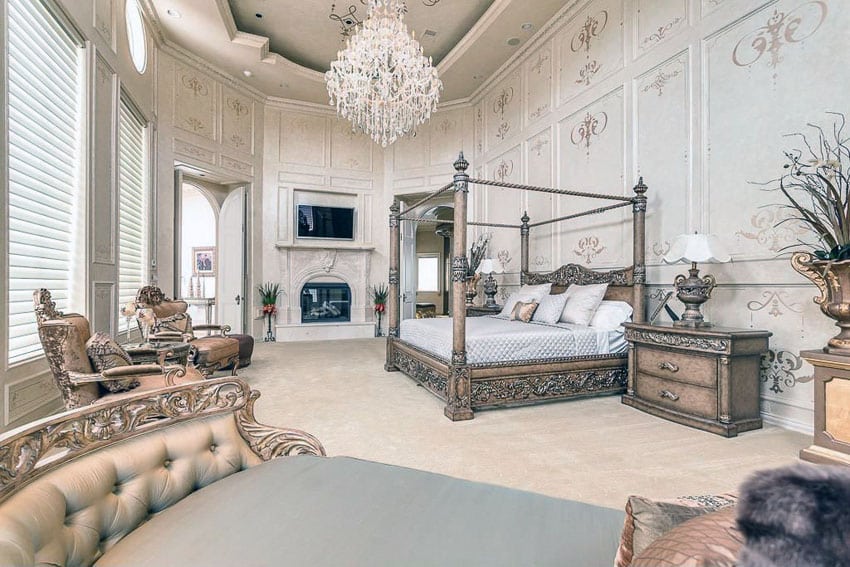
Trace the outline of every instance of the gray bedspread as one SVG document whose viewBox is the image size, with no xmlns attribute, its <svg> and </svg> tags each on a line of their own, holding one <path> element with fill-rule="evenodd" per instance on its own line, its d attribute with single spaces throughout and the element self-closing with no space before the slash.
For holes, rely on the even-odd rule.
<svg viewBox="0 0 850 567">
<path fill-rule="evenodd" d="M 467 362 L 471 364 L 504 363 L 609 354 L 625 352 L 627 346 L 622 328 L 607 330 L 565 323 L 549 324 L 532 321 L 528 323 L 513 321 L 497 316 L 467 318 L 466 325 L 466 344 Z M 451 360 L 452 344 L 452 318 L 447 318 L 404 319 L 400 326 L 400 338 L 413 345 L 446 361 Z"/>
<path fill-rule="evenodd" d="M 342 457 L 322 458 L 301 456 L 278 459 L 235 474 L 194 493 L 140 526 L 107 552 L 96 564 L 101 567 L 120 566 L 356 566 L 471 566 L 475 565 L 591 567 L 612 565 L 624 516 L 621 511 L 399 467 Z"/>
</svg>

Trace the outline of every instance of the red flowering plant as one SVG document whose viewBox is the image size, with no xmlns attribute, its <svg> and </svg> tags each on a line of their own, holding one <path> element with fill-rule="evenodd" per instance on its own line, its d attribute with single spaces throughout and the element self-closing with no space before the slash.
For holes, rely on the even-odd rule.
<svg viewBox="0 0 850 567">
<path fill-rule="evenodd" d="M 376 288 L 374 285 L 371 289 L 374 307 L 374 311 L 377 313 L 381 313 L 385 312 L 387 300 L 388 300 L 388 287 L 384 284 L 379 284 Z"/>
<path fill-rule="evenodd" d="M 268 282 L 257 287 L 261 298 L 262 308 L 263 315 L 271 316 L 275 315 L 277 311 L 276 304 L 278 298 L 281 293 L 279 284 L 275 284 Z"/>
</svg>

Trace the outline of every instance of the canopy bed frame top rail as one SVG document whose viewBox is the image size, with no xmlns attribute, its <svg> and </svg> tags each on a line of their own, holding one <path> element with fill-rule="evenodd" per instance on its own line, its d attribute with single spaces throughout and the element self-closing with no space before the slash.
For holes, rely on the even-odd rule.
<svg viewBox="0 0 850 567">
<path fill-rule="evenodd" d="M 416 202 L 402 213 L 398 199 L 390 206 L 389 294 L 387 352 L 385 367 L 387 371 L 403 370 L 414 378 L 435 371 L 433 357 L 424 356 L 399 338 L 400 316 L 400 265 L 401 237 L 400 222 L 434 222 L 434 220 L 412 215 L 415 209 L 449 190 L 454 190 L 454 220 L 438 222 L 454 224 L 451 272 L 453 306 L 465 306 L 465 281 L 469 263 L 467 255 L 467 226 L 519 229 L 521 240 L 521 283 L 551 283 L 564 287 L 571 284 L 606 283 L 621 289 L 615 295 L 630 302 L 633 306 L 635 323 L 645 320 L 645 241 L 646 187 L 642 177 L 634 188 L 634 196 L 609 195 L 470 178 L 466 171 L 470 165 L 461 152 L 454 164 L 455 171 L 452 182 Z M 561 384 L 552 395 L 539 396 L 540 400 L 621 392 L 625 383 L 625 369 L 622 355 L 612 355 L 607 362 L 587 370 L 581 358 L 575 358 L 578 368 L 574 371 L 564 362 L 527 361 L 517 365 L 518 375 L 488 381 L 477 365 L 474 379 L 466 355 L 466 311 L 462 307 L 453 309 L 451 361 L 438 372 L 446 375 L 444 395 L 446 416 L 452 420 L 473 419 L 473 406 L 482 407 L 473 401 L 473 389 L 480 392 L 486 383 L 492 394 L 492 402 L 485 407 L 529 403 L 529 396 L 521 397 L 525 388 L 517 383 L 534 384 Z M 531 273 L 529 269 L 529 236 L 531 228 L 615 210 L 632 204 L 633 220 L 633 265 L 623 270 L 598 272 L 571 264 L 547 274 Z M 614 204 L 531 224 L 527 213 L 522 216 L 520 225 L 467 221 L 468 190 L 470 184 L 507 188 L 613 201 Z M 575 380 L 590 385 L 587 389 L 573 386 Z M 493 390 L 496 383 L 502 384 L 502 391 Z"/>
</svg>

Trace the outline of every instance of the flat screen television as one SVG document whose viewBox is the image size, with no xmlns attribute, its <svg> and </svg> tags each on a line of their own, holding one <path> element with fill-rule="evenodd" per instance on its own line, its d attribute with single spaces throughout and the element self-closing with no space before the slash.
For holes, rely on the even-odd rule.
<svg viewBox="0 0 850 567">
<path fill-rule="evenodd" d="M 297 238 L 318 238 L 348 240 L 354 240 L 354 208 L 348 208 L 306 205 L 297 205 Z"/>
</svg>

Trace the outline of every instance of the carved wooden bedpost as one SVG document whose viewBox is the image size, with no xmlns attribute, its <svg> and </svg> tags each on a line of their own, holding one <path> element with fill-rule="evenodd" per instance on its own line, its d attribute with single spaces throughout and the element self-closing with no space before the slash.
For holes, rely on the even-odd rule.
<svg viewBox="0 0 850 567">
<path fill-rule="evenodd" d="M 530 219 L 526 210 L 521 218 L 522 224 L 520 228 L 521 236 L 521 264 L 520 283 L 523 284 L 525 283 L 526 274 L 529 270 L 529 240 L 530 228 L 529 223 Z"/>
<path fill-rule="evenodd" d="M 452 358 L 449 370 L 445 415 L 453 421 L 473 419 L 470 401 L 470 376 L 466 356 L 466 319 L 465 282 L 469 264 L 467 254 L 467 209 L 469 176 L 466 172 L 469 165 L 462 152 L 454 164 L 454 217 L 452 270 L 453 312 L 453 337 Z"/>
<path fill-rule="evenodd" d="M 390 234 L 388 288 L 388 327 L 385 370 L 389 372 L 398 370 L 393 361 L 393 341 L 399 337 L 400 313 L 400 237 L 401 233 L 399 216 L 400 206 L 398 199 L 394 199 L 393 203 L 390 208 L 389 224 Z"/>
<path fill-rule="evenodd" d="M 633 253 L 634 275 L 634 321 L 640 323 L 646 320 L 645 303 L 646 270 L 645 261 L 645 217 L 647 206 L 647 199 L 646 194 L 647 188 L 641 176 L 638 183 L 634 188 L 635 196 L 633 200 L 633 211 L 634 215 L 633 230 Z"/>
</svg>

